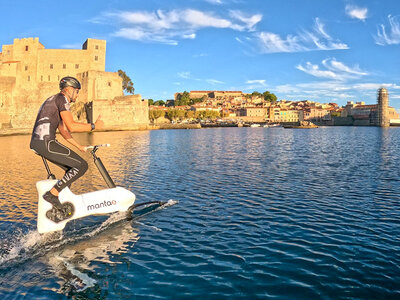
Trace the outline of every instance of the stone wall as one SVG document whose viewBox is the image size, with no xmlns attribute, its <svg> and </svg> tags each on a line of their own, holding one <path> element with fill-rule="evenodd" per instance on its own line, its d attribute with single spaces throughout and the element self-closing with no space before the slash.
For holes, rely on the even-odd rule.
<svg viewBox="0 0 400 300">
<path fill-rule="evenodd" d="M 2 77 L 0 83 L 0 108 L 2 112 L 3 112 L 8 109 L 12 106 L 12 94 L 15 84 L 15 77 Z"/>
<path fill-rule="evenodd" d="M 101 100 L 114 99 L 115 97 L 119 97 L 123 96 L 122 85 L 122 79 L 117 72 L 91 71 L 87 71 L 77 75 L 77 79 L 81 82 L 82 88 L 79 95 L 78 100 L 84 102 L 93 101 L 94 99 Z"/>
<path fill-rule="evenodd" d="M 142 100 L 140 95 L 132 95 L 130 96 L 126 96 L 118 97 L 113 100 L 95 100 L 93 104 L 93 120 L 95 121 L 100 114 L 103 121 L 104 120 L 106 130 L 116 130 L 114 129 L 128 130 L 147 129 L 149 124 L 148 113 L 148 100 Z"/>
</svg>

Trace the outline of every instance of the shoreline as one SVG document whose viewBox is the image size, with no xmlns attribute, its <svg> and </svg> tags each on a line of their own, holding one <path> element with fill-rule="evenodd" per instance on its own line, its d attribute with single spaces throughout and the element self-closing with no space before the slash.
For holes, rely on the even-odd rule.
<svg viewBox="0 0 400 300">
<path fill-rule="evenodd" d="M 102 130 L 98 130 L 94 132 L 126 131 L 139 131 L 152 130 L 175 129 L 199 129 L 201 128 L 200 124 L 171 124 L 165 123 L 167 124 L 153 125 L 152 124 L 146 125 L 139 125 L 131 127 L 129 126 L 124 127 L 120 126 L 116 127 L 109 127 Z M 0 129 L 0 137 L 10 136 L 27 135 L 32 135 L 32 128 L 9 128 L 7 129 Z"/>
<path fill-rule="evenodd" d="M 144 125 L 140 125 L 132 127 L 126 126 L 128 127 L 110 127 L 102 130 L 94 131 L 97 132 L 101 132 L 122 131 L 135 131 L 156 130 L 179 129 L 200 129 L 205 128 L 203 129 L 209 128 L 208 126 L 202 127 L 200 123 L 196 124 L 174 124 L 164 123 L 166 124 L 152 125 L 154 124 Z M 0 129 L 0 137 L 12 136 L 27 135 L 32 135 L 32 128 L 22 128 L 14 129 L 10 128 L 8 129 Z M 380 126 L 352 125 L 323 125 L 329 127 L 340 127 L 349 126 L 354 127 L 352 126 L 359 127 L 378 127 Z M 226 127 L 228 126 L 209 126 L 211 128 Z M 388 127 L 400 127 L 400 126 L 392 125 Z"/>
</svg>

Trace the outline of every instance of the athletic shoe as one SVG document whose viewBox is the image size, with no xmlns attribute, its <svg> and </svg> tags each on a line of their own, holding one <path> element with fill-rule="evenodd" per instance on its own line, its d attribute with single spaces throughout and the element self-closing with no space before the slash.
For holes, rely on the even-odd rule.
<svg viewBox="0 0 400 300">
<path fill-rule="evenodd" d="M 50 203 L 51 204 L 56 208 L 59 210 L 63 210 L 63 206 L 59 200 L 60 199 L 56 196 L 50 193 L 50 190 L 43 195 L 43 199 Z"/>
</svg>

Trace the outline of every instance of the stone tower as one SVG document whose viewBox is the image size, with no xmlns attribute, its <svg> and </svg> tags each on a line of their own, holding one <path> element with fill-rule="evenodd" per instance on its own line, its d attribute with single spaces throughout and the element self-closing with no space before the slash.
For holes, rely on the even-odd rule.
<svg viewBox="0 0 400 300">
<path fill-rule="evenodd" d="M 377 102 L 378 100 L 378 126 L 383 127 L 389 127 L 390 125 L 390 121 L 388 108 L 389 104 L 389 94 L 387 89 L 385 88 L 380 88 L 378 91 Z"/>
</svg>

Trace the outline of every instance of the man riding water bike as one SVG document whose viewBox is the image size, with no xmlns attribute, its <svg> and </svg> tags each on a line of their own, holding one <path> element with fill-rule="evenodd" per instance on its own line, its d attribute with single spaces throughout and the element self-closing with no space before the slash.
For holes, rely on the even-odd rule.
<svg viewBox="0 0 400 300">
<path fill-rule="evenodd" d="M 70 103 L 76 102 L 81 85 L 79 81 L 73 77 L 63 77 L 59 83 L 60 93 L 52 96 L 45 101 L 40 108 L 35 123 L 30 144 L 30 148 L 43 157 L 65 170 L 65 175 L 56 183 L 52 189 L 44 194 L 43 198 L 50 203 L 58 210 L 62 210 L 63 207 L 59 200 L 58 196 L 62 189 L 69 186 L 87 171 L 88 165 L 86 161 L 73 151 L 56 140 L 56 132 L 57 128 L 64 139 L 81 151 L 86 153 L 86 147 L 81 145 L 72 137 L 71 132 L 88 132 L 96 129 L 102 129 L 104 124 L 99 115 L 95 123 L 80 123 L 74 121 L 70 108 Z"/>
</svg>

